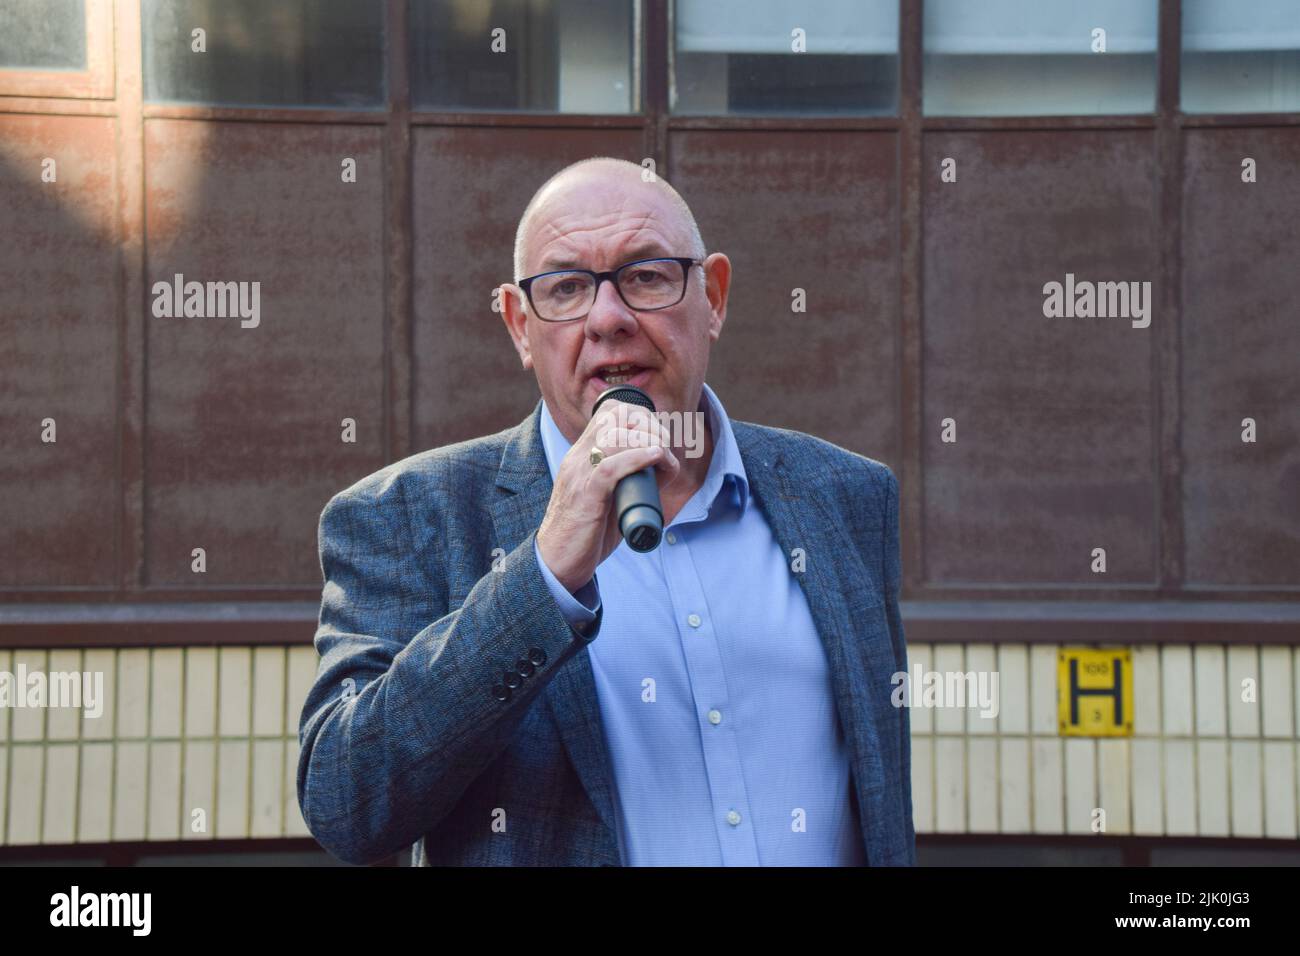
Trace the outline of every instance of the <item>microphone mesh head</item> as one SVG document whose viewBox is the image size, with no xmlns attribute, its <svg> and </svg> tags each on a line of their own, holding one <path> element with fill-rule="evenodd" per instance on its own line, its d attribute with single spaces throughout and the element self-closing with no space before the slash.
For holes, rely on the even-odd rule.
<svg viewBox="0 0 1300 956">
<path fill-rule="evenodd" d="M 595 415 L 602 403 L 611 399 L 642 407 L 653 413 L 655 409 L 654 403 L 650 396 L 637 387 L 628 385 L 616 385 L 605 390 L 597 399 L 592 410 L 592 415 Z"/>
</svg>

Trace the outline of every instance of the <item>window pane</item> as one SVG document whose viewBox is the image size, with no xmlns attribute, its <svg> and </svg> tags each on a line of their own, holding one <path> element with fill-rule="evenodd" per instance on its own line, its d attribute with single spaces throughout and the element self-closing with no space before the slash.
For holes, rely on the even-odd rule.
<svg viewBox="0 0 1300 956">
<path fill-rule="evenodd" d="M 1147 113 L 1155 109 L 1157 14 L 1157 0 L 983 0 L 926 0 L 924 11 L 924 42 L 923 112 L 928 115 L 1043 115 Z"/>
<path fill-rule="evenodd" d="M 418 108 L 444 110 L 536 111 L 566 113 L 630 113 L 639 109 L 635 48 L 636 4 L 629 0 L 411 0 L 413 102 Z"/>
<path fill-rule="evenodd" d="M 10 69 L 86 70 L 86 37 L 84 0 L 0 0 L 0 67 Z"/>
<path fill-rule="evenodd" d="M 1300 5 L 1291 0 L 1183 0 L 1182 19 L 1181 104 L 1185 112 L 1271 112 L 1300 110 Z"/>
<path fill-rule="evenodd" d="M 674 37 L 672 111 L 681 114 L 894 114 L 897 99 L 898 0 L 811 0 L 795 7 L 784 0 L 676 0 L 673 11 Z"/>
<path fill-rule="evenodd" d="M 147 100 L 212 104 L 341 107 L 364 108 L 384 105 L 383 3 L 346 0 L 143 0 L 142 13 L 145 92 Z M 193 30 L 203 29 L 206 52 L 194 52 Z"/>
</svg>

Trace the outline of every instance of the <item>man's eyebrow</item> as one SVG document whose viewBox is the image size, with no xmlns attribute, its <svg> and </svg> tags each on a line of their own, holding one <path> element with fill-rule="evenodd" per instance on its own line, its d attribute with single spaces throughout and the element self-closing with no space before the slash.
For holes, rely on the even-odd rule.
<svg viewBox="0 0 1300 956">
<path fill-rule="evenodd" d="M 654 242 L 637 246 L 625 253 L 620 264 L 646 258 L 659 257 L 666 257 L 670 255 L 659 242 Z M 586 264 L 569 257 L 556 256 L 545 258 L 539 267 L 540 272 L 569 269 L 588 268 Z"/>
</svg>

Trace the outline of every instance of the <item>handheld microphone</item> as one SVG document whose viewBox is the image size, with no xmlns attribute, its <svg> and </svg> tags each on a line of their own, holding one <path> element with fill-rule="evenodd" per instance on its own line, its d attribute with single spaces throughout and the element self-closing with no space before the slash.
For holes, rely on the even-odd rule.
<svg viewBox="0 0 1300 956">
<path fill-rule="evenodd" d="M 648 466 L 640 471 L 626 476 L 617 483 L 613 499 L 621 533 L 629 547 L 635 551 L 645 553 L 658 548 L 662 535 L 663 521 L 661 501 L 653 467 Z M 603 402 L 612 399 L 643 407 L 653 415 L 655 411 L 654 403 L 648 394 L 636 387 L 628 385 L 615 385 L 602 392 L 592 408 L 593 418 Z"/>
</svg>

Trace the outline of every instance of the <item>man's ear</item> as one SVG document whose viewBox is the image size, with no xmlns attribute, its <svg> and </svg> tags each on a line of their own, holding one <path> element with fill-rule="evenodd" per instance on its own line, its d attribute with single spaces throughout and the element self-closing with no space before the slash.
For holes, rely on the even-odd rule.
<svg viewBox="0 0 1300 956">
<path fill-rule="evenodd" d="M 705 292 L 711 307 L 709 326 L 710 338 L 715 342 L 719 337 L 725 320 L 732 270 L 728 257 L 721 253 L 714 253 L 705 259 L 703 265 Z"/>
<path fill-rule="evenodd" d="M 527 330 L 527 313 L 523 306 L 524 299 L 522 290 L 513 283 L 505 283 L 498 287 L 496 294 L 502 316 L 524 369 L 532 368 L 533 364 Z"/>
</svg>

